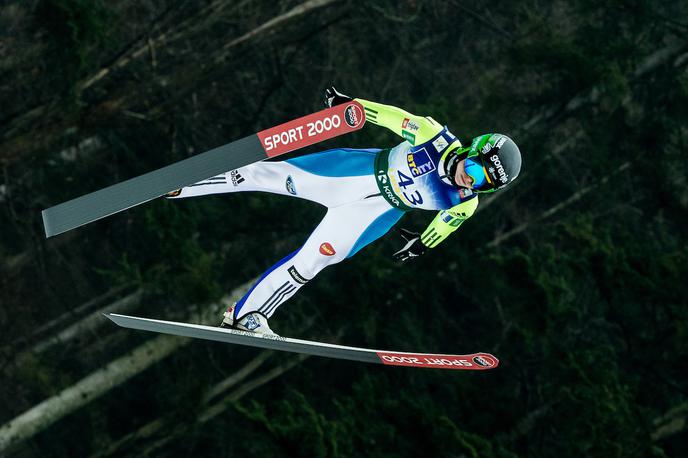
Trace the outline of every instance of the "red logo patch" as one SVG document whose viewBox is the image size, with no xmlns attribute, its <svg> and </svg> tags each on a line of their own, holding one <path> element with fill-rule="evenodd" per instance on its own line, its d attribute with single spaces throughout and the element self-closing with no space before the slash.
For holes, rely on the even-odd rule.
<svg viewBox="0 0 688 458">
<path fill-rule="evenodd" d="M 345 108 L 344 115 L 345 122 L 351 127 L 354 128 L 358 127 L 361 122 L 364 118 L 361 110 L 358 106 L 351 104 L 353 105 L 349 105 Z"/>
<path fill-rule="evenodd" d="M 402 123 L 402 128 L 405 129 L 406 129 L 410 120 L 409 118 L 405 118 Z"/>
<path fill-rule="evenodd" d="M 323 255 L 328 256 L 333 256 L 336 252 L 332 246 L 329 242 L 325 242 L 321 244 L 319 248 L 319 252 Z"/>
</svg>

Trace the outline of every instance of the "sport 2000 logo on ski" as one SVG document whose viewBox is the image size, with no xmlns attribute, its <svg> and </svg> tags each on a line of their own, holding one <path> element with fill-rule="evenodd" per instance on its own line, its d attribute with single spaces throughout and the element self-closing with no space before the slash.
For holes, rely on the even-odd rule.
<svg viewBox="0 0 688 458">
<path fill-rule="evenodd" d="M 355 128 L 360 124 L 363 118 L 361 109 L 356 105 L 350 105 L 345 108 L 344 115 L 345 121 L 350 127 Z"/>
<path fill-rule="evenodd" d="M 361 105 L 354 101 L 346 105 L 341 105 L 317 112 L 272 128 L 261 131 L 256 134 L 267 156 L 272 157 L 326 140 L 361 128 L 364 124 L 366 119 Z"/>
<path fill-rule="evenodd" d="M 469 367 L 473 365 L 469 360 L 463 359 L 431 358 L 426 357 L 422 358 L 408 356 L 404 356 L 382 355 L 381 358 L 384 362 L 397 363 L 404 363 L 416 366 L 426 366 L 431 365 L 462 366 Z"/>
<path fill-rule="evenodd" d="M 325 132 L 339 128 L 341 124 L 341 120 L 338 114 L 334 114 L 330 116 L 312 122 L 308 122 L 304 125 L 299 125 L 265 137 L 264 142 L 266 149 L 268 152 L 282 145 L 287 145 L 299 142 L 304 140 L 304 135 L 307 137 L 314 137 Z"/>
<path fill-rule="evenodd" d="M 491 355 L 485 354 L 478 354 L 461 356 L 449 355 L 432 355 L 404 354 L 385 352 L 377 352 L 378 356 L 384 364 L 388 364 L 419 367 L 447 367 L 456 366 L 474 369 L 489 368 L 497 366 L 497 362 Z"/>
</svg>

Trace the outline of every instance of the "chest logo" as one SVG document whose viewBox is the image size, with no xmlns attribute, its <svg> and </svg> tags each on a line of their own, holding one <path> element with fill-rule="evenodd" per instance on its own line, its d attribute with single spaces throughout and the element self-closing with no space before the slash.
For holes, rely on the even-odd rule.
<svg viewBox="0 0 688 458">
<path fill-rule="evenodd" d="M 433 145 L 437 151 L 438 152 L 442 152 L 448 146 L 448 142 L 447 141 L 443 136 L 440 136 L 432 142 Z"/>
<path fill-rule="evenodd" d="M 410 170 L 413 177 L 418 177 L 433 171 L 436 170 L 436 166 L 431 159 L 425 148 L 420 149 L 420 150 L 407 154 L 407 162 Z"/>
</svg>

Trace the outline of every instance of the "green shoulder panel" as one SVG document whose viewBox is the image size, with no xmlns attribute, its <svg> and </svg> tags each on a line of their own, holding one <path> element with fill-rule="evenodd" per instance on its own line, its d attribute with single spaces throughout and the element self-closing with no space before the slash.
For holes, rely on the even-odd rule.
<svg viewBox="0 0 688 458">
<path fill-rule="evenodd" d="M 477 208 L 478 204 L 478 196 L 463 202 L 447 210 L 443 210 L 439 212 L 421 236 L 422 243 L 430 248 L 434 248 L 453 232 L 466 220 L 471 217 Z"/>
<path fill-rule="evenodd" d="M 367 121 L 387 128 L 406 140 L 413 145 L 421 144 L 435 137 L 444 127 L 429 117 L 422 117 L 411 114 L 402 109 L 390 105 L 386 105 L 357 98 L 356 100 L 364 106 Z"/>
</svg>

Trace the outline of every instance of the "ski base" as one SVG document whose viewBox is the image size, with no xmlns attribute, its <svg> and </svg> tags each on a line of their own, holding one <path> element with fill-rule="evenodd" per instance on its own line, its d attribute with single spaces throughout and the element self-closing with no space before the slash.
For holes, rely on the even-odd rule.
<svg viewBox="0 0 688 458">
<path fill-rule="evenodd" d="M 398 352 L 346 346 L 284 337 L 273 335 L 265 335 L 237 330 L 194 324 L 151 319 L 110 313 L 104 315 L 121 327 L 222 342 L 275 350 L 306 354 L 325 357 L 386 365 L 427 368 L 463 370 L 487 370 L 496 368 L 499 364 L 499 359 L 488 353 L 477 353 L 461 355 Z"/>
</svg>

